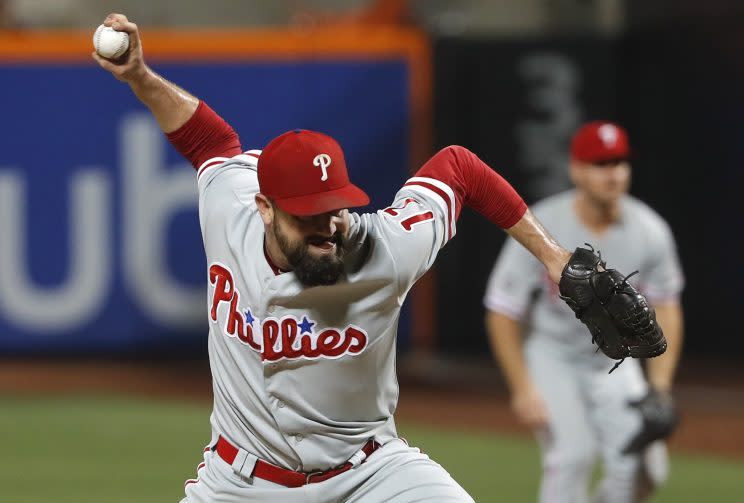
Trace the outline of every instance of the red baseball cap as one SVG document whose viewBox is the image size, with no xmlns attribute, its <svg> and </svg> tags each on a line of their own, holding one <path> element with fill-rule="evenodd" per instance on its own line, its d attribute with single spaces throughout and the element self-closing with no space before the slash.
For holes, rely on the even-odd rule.
<svg viewBox="0 0 744 503">
<path fill-rule="evenodd" d="M 571 142 L 570 151 L 572 159 L 592 164 L 617 160 L 626 160 L 630 158 L 631 154 L 627 132 L 620 125 L 606 121 L 594 121 L 584 124 L 574 135 Z"/>
<path fill-rule="evenodd" d="M 285 133 L 275 138 L 263 149 L 258 161 L 258 179 L 261 193 L 271 199 L 285 212 L 299 216 L 310 216 L 340 209 L 369 205 L 369 197 L 365 192 L 350 182 L 342 148 L 332 137 L 318 132 L 297 129 Z"/>
</svg>

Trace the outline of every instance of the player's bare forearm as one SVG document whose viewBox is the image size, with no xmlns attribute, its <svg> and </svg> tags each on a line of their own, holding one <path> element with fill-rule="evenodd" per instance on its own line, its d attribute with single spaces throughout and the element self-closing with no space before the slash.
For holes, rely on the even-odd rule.
<svg viewBox="0 0 744 503">
<path fill-rule="evenodd" d="M 647 360 L 648 381 L 656 389 L 663 392 L 671 391 L 674 376 L 681 353 L 683 340 L 683 314 L 679 302 L 675 301 L 666 303 L 654 305 L 657 320 L 663 331 L 667 342 L 667 350 L 663 355 Z"/>
<path fill-rule="evenodd" d="M 568 250 L 564 249 L 550 234 L 536 218 L 529 209 L 528 209 L 517 223 L 505 231 L 516 240 L 538 259 L 545 266 L 548 271 L 550 278 L 556 283 L 560 282 L 561 273 L 571 254 Z"/>
<path fill-rule="evenodd" d="M 198 106 L 199 100 L 188 92 L 147 68 L 147 74 L 142 78 L 128 82 L 135 95 L 149 108 L 162 130 L 166 133 L 173 132 L 182 126 L 192 117 Z"/>
<path fill-rule="evenodd" d="M 129 84 L 135 95 L 149 108 L 162 130 L 166 133 L 174 131 L 184 125 L 197 109 L 200 100 L 176 85 L 168 81 L 148 67 L 145 63 L 137 25 L 131 22 L 122 14 L 112 13 L 107 16 L 103 24 L 112 28 L 117 31 L 125 31 L 129 36 L 129 49 L 124 55 L 116 60 L 110 60 L 102 57 L 94 52 L 92 56 L 99 64 L 103 68 L 111 73 L 116 78 Z"/>
<path fill-rule="evenodd" d="M 501 368 L 510 390 L 513 393 L 518 393 L 532 384 L 530 380 L 522 350 L 522 338 L 519 322 L 499 313 L 492 311 L 487 311 L 485 320 L 491 349 L 494 356 Z"/>
<path fill-rule="evenodd" d="M 486 323 L 493 352 L 499 363 L 508 385 L 511 395 L 511 407 L 521 422 L 532 428 L 542 428 L 549 422 L 549 413 L 540 392 L 531 379 L 523 352 L 520 322 L 500 313 L 489 311 L 486 316 Z"/>
</svg>

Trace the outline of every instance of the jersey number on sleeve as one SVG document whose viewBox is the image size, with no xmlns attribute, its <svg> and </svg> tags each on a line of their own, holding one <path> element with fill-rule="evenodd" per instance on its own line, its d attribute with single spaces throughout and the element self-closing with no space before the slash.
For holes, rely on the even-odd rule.
<svg viewBox="0 0 744 503">
<path fill-rule="evenodd" d="M 406 232 L 412 232 L 412 228 L 415 224 L 434 219 L 433 211 L 427 211 L 421 213 L 415 214 L 398 221 L 398 222 Z M 390 207 L 384 209 L 383 211 L 394 218 L 400 216 L 400 211 L 404 209 L 408 204 L 418 202 L 412 198 L 408 198 L 403 201 L 402 206 Z"/>
</svg>

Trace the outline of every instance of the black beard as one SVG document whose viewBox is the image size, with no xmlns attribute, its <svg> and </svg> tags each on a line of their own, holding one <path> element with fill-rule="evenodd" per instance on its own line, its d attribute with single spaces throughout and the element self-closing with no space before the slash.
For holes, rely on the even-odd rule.
<svg viewBox="0 0 744 503">
<path fill-rule="evenodd" d="M 344 271 L 343 257 L 345 253 L 344 236 L 338 231 L 333 235 L 336 245 L 335 254 L 322 256 L 318 258 L 312 256 L 309 251 L 309 246 L 306 241 L 292 245 L 274 222 L 273 230 L 280 249 L 287 259 L 299 281 L 306 287 L 336 284 Z"/>
</svg>

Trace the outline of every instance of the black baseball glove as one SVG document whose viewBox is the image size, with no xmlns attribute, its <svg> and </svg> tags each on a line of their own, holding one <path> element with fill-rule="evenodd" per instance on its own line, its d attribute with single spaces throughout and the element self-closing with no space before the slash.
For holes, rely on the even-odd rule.
<svg viewBox="0 0 744 503">
<path fill-rule="evenodd" d="M 592 340 L 605 355 L 619 361 L 610 371 L 611 372 L 628 356 L 635 358 L 647 358 L 657 356 L 665 352 L 667 345 L 662 331 L 656 320 L 655 313 L 643 295 L 626 280 L 635 273 L 626 276 L 613 269 L 606 269 L 600 255 L 590 248 L 577 248 L 562 271 L 559 287 L 560 296 L 575 313 L 577 318 L 587 326 L 592 336 Z"/>
<path fill-rule="evenodd" d="M 644 450 L 648 445 L 657 440 L 669 437 L 677 427 L 680 418 L 670 395 L 653 390 L 649 390 L 647 394 L 638 400 L 629 402 L 629 406 L 637 408 L 642 418 L 642 425 L 640 430 L 628 443 L 623 449 L 622 454 L 635 454 Z"/>
</svg>

